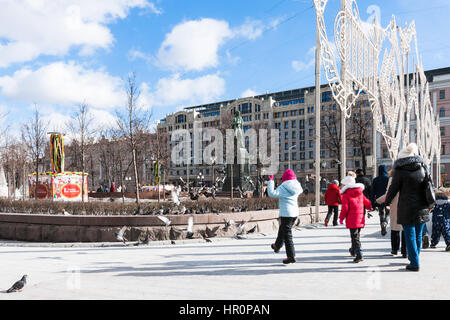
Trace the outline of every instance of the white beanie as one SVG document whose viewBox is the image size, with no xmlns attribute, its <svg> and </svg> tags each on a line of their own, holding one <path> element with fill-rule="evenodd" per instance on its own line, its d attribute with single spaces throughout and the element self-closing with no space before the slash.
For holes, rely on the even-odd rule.
<svg viewBox="0 0 450 320">
<path fill-rule="evenodd" d="M 402 149 L 399 153 L 398 155 L 398 159 L 409 157 L 416 155 L 418 155 L 418 146 L 414 143 L 410 143 L 407 147 Z"/>
<path fill-rule="evenodd" d="M 356 184 L 356 181 L 354 177 L 350 176 L 346 176 L 345 178 L 341 180 L 341 184 L 346 185 L 352 185 Z"/>
</svg>

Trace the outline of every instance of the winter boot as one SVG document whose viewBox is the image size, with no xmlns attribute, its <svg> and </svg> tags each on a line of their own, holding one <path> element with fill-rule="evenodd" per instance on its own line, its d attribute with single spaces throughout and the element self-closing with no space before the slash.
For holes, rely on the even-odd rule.
<svg viewBox="0 0 450 320">
<path fill-rule="evenodd" d="M 286 257 L 288 258 L 282 260 L 283 264 L 295 263 L 296 261 L 296 259 L 292 257 Z"/>
<path fill-rule="evenodd" d="M 381 226 L 381 235 L 384 236 L 387 234 L 386 227 L 386 223 L 383 223 Z"/>
<path fill-rule="evenodd" d="M 358 263 L 364 260 L 361 255 L 357 255 L 353 261 L 354 263 Z"/>
<path fill-rule="evenodd" d="M 429 238 L 430 237 L 426 234 L 424 234 L 422 238 L 422 248 L 425 249 L 429 248 L 430 243 Z"/>
<path fill-rule="evenodd" d="M 276 244 L 271 244 L 271 247 L 275 253 L 277 253 L 281 250 L 279 248 L 277 249 L 275 245 Z"/>
<path fill-rule="evenodd" d="M 447 245 L 446 250 L 446 252 L 449 252 L 450 250 L 450 245 Z"/>
<path fill-rule="evenodd" d="M 353 258 L 354 257 L 356 256 L 356 255 L 352 249 L 353 248 L 349 248 L 349 252 Z"/>
<path fill-rule="evenodd" d="M 420 270 L 420 268 L 416 266 L 407 265 L 406 268 L 406 270 L 413 271 L 415 271 L 416 272 Z"/>
</svg>

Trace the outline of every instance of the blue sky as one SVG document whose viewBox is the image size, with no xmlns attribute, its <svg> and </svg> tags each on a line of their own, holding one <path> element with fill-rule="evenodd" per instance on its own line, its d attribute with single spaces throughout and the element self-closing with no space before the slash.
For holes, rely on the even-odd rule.
<svg viewBox="0 0 450 320">
<path fill-rule="evenodd" d="M 311 0 L 101 0 L 96 1 L 82 0 L 63 1 L 41 0 L 0 0 L 0 111 L 9 113 L 2 125 L 11 125 L 10 133 L 18 133 L 21 124 L 28 118 L 36 103 L 46 120 L 50 121 L 50 130 L 64 130 L 64 126 L 79 103 L 84 101 L 88 103 L 99 126 L 113 123 L 114 110 L 125 105 L 122 82 L 129 72 L 136 72 L 141 89 L 141 104 L 153 110 L 153 119 L 157 120 L 183 107 L 252 95 L 298 88 L 314 84 L 315 13 Z M 383 0 L 358 0 L 361 19 L 367 21 L 374 12 L 379 12 L 382 26 L 386 27 L 394 13 L 400 26 L 415 19 L 419 43 L 425 69 L 450 67 L 450 2 L 446 0 Z M 327 28 L 330 37 L 341 0 L 329 0 L 327 7 Z"/>
</svg>

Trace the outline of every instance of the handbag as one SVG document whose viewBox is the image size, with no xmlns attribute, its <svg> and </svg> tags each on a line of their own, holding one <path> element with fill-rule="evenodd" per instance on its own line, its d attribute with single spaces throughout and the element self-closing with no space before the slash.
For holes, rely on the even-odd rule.
<svg viewBox="0 0 450 320">
<path fill-rule="evenodd" d="M 436 200 L 433 183 L 430 175 L 428 172 L 427 168 L 422 164 L 422 168 L 423 167 L 425 171 L 424 188 L 426 201 L 430 209 L 434 206 Z"/>
</svg>

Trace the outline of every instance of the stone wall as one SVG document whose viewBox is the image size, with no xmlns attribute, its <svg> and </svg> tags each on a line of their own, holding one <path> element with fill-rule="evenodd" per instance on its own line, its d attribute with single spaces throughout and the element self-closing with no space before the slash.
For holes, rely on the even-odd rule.
<svg viewBox="0 0 450 320">
<path fill-rule="evenodd" d="M 184 215 L 166 215 L 171 220 L 171 224 L 167 227 L 155 216 L 71 216 L 36 214 L 18 214 L 0 213 L 0 239 L 36 242 L 117 242 L 114 233 L 124 226 L 128 226 L 125 236 L 128 241 L 134 241 L 143 240 L 148 234 L 152 240 L 180 240 L 186 238 L 186 231 L 177 229 L 187 227 L 188 219 L 191 215 L 194 219 L 194 238 L 201 238 L 213 232 L 217 233 L 217 237 L 236 235 L 236 226 L 224 231 L 225 222 L 231 220 L 237 223 L 247 222 L 245 230 L 249 230 L 257 225 L 256 232 L 274 233 L 278 228 L 278 209 L 237 213 L 206 214 Z M 307 225 L 315 222 L 315 213 L 314 207 L 299 208 L 299 225 Z M 323 221 L 327 212 L 327 207 L 323 205 L 320 209 L 319 221 Z"/>
</svg>

